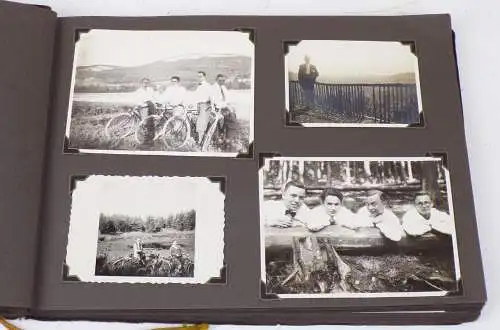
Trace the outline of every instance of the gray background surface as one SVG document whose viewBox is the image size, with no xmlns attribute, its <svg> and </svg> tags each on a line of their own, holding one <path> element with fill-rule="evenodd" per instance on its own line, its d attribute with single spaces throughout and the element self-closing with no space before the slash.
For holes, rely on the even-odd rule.
<svg viewBox="0 0 500 330">
<path fill-rule="evenodd" d="M 222 1 L 178 3 L 162 1 L 117 1 L 108 1 L 105 6 L 95 0 L 79 3 L 75 1 L 45 1 L 61 15 L 151 15 L 211 13 L 228 14 L 338 14 L 399 14 L 441 12 L 452 12 L 453 26 L 457 34 L 458 59 L 460 67 L 464 113 L 476 207 L 487 279 L 498 278 L 498 265 L 495 259 L 495 247 L 493 243 L 497 236 L 497 224 L 494 218 L 496 189 L 499 177 L 495 177 L 495 162 L 498 156 L 495 143 L 498 138 L 495 125 L 498 118 L 498 103 L 495 85 L 491 83 L 499 70 L 499 65 L 493 62 L 496 58 L 496 49 L 490 39 L 493 35 L 487 32 L 495 28 L 498 20 L 493 16 L 494 8 L 485 2 L 475 4 L 464 1 L 442 1 L 438 3 L 431 1 L 381 1 L 371 5 L 368 1 L 349 2 L 335 1 L 316 1 L 315 5 L 291 1 L 260 1 L 241 4 Z M 495 323 L 494 315 L 495 301 L 498 286 L 488 281 L 489 301 L 481 318 L 477 323 L 462 325 L 467 328 L 477 327 L 483 329 L 489 324 L 493 327 Z"/>
</svg>

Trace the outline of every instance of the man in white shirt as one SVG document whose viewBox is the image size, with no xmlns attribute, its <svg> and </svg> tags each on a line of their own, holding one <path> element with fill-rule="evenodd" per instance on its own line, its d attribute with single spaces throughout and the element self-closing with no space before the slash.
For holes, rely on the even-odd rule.
<svg viewBox="0 0 500 330">
<path fill-rule="evenodd" d="M 173 106 L 184 105 L 185 100 L 186 96 L 186 90 L 180 83 L 180 77 L 176 76 L 172 76 L 170 80 L 171 83 L 159 97 L 159 101 L 164 104 Z"/>
<path fill-rule="evenodd" d="M 400 221 L 396 215 L 388 208 L 384 204 L 382 198 L 382 192 L 378 190 L 370 190 L 367 195 L 365 202 L 365 206 L 357 212 L 355 224 L 353 224 L 352 228 L 367 227 L 375 227 L 379 229 L 382 235 L 393 241 L 400 241 L 404 233 L 400 225 Z"/>
<path fill-rule="evenodd" d="M 406 212 L 402 219 L 402 226 L 406 233 L 411 236 L 419 236 L 424 234 L 433 230 L 448 235 L 452 235 L 454 230 L 454 222 L 450 215 L 444 212 L 440 211 L 433 207 L 433 205 L 430 194 L 427 192 L 421 192 L 416 195 L 415 200 L 415 205 Z"/>
<path fill-rule="evenodd" d="M 234 108 L 230 103 L 229 91 L 225 85 L 226 77 L 222 74 L 218 74 L 216 78 L 216 83 L 212 86 L 214 87 L 214 91 L 213 97 L 215 106 L 220 112 L 223 116 L 223 120 L 219 121 L 219 125 L 221 136 L 224 142 L 223 146 L 227 148 L 231 148 L 231 147 L 239 137 L 238 136 L 238 130 L 239 126 Z"/>
<path fill-rule="evenodd" d="M 222 74 L 218 74 L 216 77 L 216 81 L 213 85 L 213 97 L 215 106 L 220 109 L 227 108 L 229 107 L 228 100 L 228 95 L 229 95 L 227 87 L 225 85 L 225 76 Z"/>
<path fill-rule="evenodd" d="M 196 98 L 197 106 L 199 114 L 196 122 L 196 126 L 197 138 L 199 144 L 207 128 L 209 122 L 210 116 L 209 118 L 211 104 L 213 104 L 213 87 L 207 82 L 206 73 L 203 71 L 199 71 L 198 76 L 199 82 L 196 91 Z"/>
<path fill-rule="evenodd" d="M 140 87 L 136 91 L 132 93 L 132 102 L 136 105 L 141 105 L 140 114 L 142 119 L 154 113 L 156 109 L 155 104 L 157 101 L 158 96 L 157 93 L 151 84 L 150 79 L 146 78 L 142 78 L 140 82 Z"/>
<path fill-rule="evenodd" d="M 289 181 L 284 187 L 282 193 L 282 199 L 277 201 L 267 201 L 262 204 L 264 222 L 266 226 L 285 228 L 303 226 L 307 227 L 309 218 L 310 209 L 304 204 L 304 200 L 306 193 L 305 187 L 301 182 Z"/>
<path fill-rule="evenodd" d="M 148 102 L 152 102 L 154 103 L 157 99 L 157 94 L 151 83 L 150 79 L 146 78 L 142 78 L 140 82 L 140 85 L 138 89 L 132 93 L 131 97 L 133 102 L 138 105 L 141 104 Z"/>
<path fill-rule="evenodd" d="M 344 198 L 342 194 L 339 190 L 332 188 L 327 188 L 322 193 L 320 197 L 322 202 L 322 204 L 312 209 L 310 213 L 309 229 L 313 231 L 318 231 L 330 225 L 338 225 L 350 228 L 350 227 L 355 226 L 355 215 L 343 205 L 343 200 Z"/>
</svg>

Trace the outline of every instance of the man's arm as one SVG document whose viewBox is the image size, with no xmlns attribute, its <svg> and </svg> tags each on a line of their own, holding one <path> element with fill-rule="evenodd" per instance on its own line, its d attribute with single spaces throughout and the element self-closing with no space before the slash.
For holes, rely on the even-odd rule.
<svg viewBox="0 0 500 330">
<path fill-rule="evenodd" d="M 410 210 L 406 212 L 402 219 L 402 227 L 403 229 L 408 235 L 413 236 L 420 236 L 430 231 L 432 229 L 421 222 L 419 218 L 414 214 L 416 211 L 410 209 Z"/>
<path fill-rule="evenodd" d="M 267 226 L 283 228 L 287 228 L 292 226 L 292 222 L 290 218 L 285 216 L 277 218 L 265 218 L 265 225 Z"/>
<path fill-rule="evenodd" d="M 399 220 L 394 214 L 390 213 L 391 214 L 387 214 L 382 222 L 376 224 L 376 225 L 384 236 L 393 241 L 400 241 L 403 234 L 402 229 L 400 225 Z M 384 211 L 388 213 L 388 210 Z"/>
<path fill-rule="evenodd" d="M 313 72 L 314 80 L 316 80 L 316 79 L 319 75 L 319 70 L 318 72 L 316 65 L 315 67 L 313 64 L 312 69 L 311 71 Z"/>
<path fill-rule="evenodd" d="M 359 213 L 353 213 L 351 218 L 350 216 L 350 221 L 346 221 L 340 224 L 343 226 L 350 229 L 357 229 L 367 227 L 373 227 L 373 223 L 370 219 L 368 212 L 365 207 L 363 207 L 357 212 Z"/>
<path fill-rule="evenodd" d="M 431 216 L 430 226 L 435 230 L 441 233 L 449 235 L 452 235 L 454 230 L 454 224 L 452 219 L 451 216 L 444 212 L 436 210 Z"/>
<path fill-rule="evenodd" d="M 330 225 L 329 217 L 324 210 L 320 209 L 321 205 L 309 211 L 301 213 L 300 216 L 304 219 L 300 219 L 305 225 L 308 230 L 313 232 L 317 232 Z"/>
<path fill-rule="evenodd" d="M 298 79 L 299 81 L 303 79 L 304 73 L 304 69 L 303 65 L 301 65 L 299 66 L 298 75 Z"/>
<path fill-rule="evenodd" d="M 271 201 L 266 201 L 263 206 L 263 212 L 264 222 L 265 226 L 277 227 L 282 228 L 287 228 L 292 226 L 292 219 L 283 213 L 279 212 L 281 209 Z"/>
</svg>

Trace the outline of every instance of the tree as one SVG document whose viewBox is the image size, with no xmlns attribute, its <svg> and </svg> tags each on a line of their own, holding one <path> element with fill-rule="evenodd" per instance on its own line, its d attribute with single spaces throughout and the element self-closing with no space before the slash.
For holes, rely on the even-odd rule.
<svg viewBox="0 0 500 330">
<path fill-rule="evenodd" d="M 436 207 L 440 207 L 441 196 L 438 181 L 438 164 L 434 162 L 429 161 L 425 162 L 421 162 L 421 170 L 422 176 L 421 180 L 422 186 L 422 190 L 429 192 L 431 196 L 431 198 L 435 203 Z"/>
</svg>

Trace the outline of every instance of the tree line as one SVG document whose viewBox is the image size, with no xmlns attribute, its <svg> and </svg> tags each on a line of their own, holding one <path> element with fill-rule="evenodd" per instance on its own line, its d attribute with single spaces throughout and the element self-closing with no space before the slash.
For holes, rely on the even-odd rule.
<svg viewBox="0 0 500 330">
<path fill-rule="evenodd" d="M 195 222 L 196 214 L 195 210 L 188 210 L 190 211 L 181 212 L 176 214 L 172 214 L 167 217 L 151 216 L 146 217 L 145 220 L 141 217 L 134 217 L 125 215 L 117 214 L 110 215 L 100 214 L 99 223 L 99 230 L 101 234 L 113 234 L 126 232 L 139 231 L 151 233 L 159 232 L 164 228 L 169 228 L 181 231 L 195 230 Z"/>
</svg>

